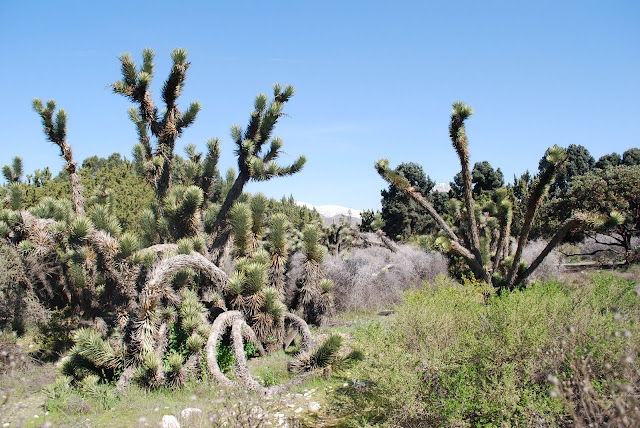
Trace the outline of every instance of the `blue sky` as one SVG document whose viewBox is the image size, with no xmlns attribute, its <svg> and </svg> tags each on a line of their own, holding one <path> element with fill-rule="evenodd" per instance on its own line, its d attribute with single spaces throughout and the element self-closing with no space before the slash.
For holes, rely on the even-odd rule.
<svg viewBox="0 0 640 428">
<path fill-rule="evenodd" d="M 62 165 L 57 148 L 45 140 L 38 115 L 31 109 L 32 98 L 53 99 L 68 112 L 68 136 L 78 162 L 91 155 L 107 156 L 116 151 L 130 158 L 137 133 L 127 117 L 128 100 L 111 92 L 108 85 L 120 79 L 118 55 L 129 51 L 138 62 L 145 46 L 156 50 L 154 89 L 158 104 L 161 85 L 169 71 L 171 50 L 179 46 L 188 50 L 191 66 L 180 106 L 199 100 L 203 111 L 177 144 L 177 154 L 190 142 L 204 150 L 207 138 L 216 137 L 222 139 L 221 171 L 236 165 L 229 130 L 232 124 L 246 125 L 256 93 L 270 93 L 273 82 L 295 85 L 297 93 L 285 107 L 288 116 L 281 119 L 274 134 L 284 139 L 282 162 L 289 163 L 303 153 L 309 160 L 302 172 L 292 177 L 252 184 L 246 189 L 275 197 L 288 196 L 317 205 L 336 204 L 358 209 L 380 208 L 380 191 L 386 185 L 372 167 L 378 158 L 389 157 L 392 166 L 409 161 L 418 162 L 435 182 L 449 182 L 460 167 L 447 135 L 451 104 L 459 99 L 474 107 L 475 115 L 466 122 L 473 162 L 487 160 L 511 181 L 514 174 L 536 169 L 539 159 L 549 145 L 583 144 L 595 157 L 640 146 L 637 130 L 640 114 L 640 4 L 636 1 L 456 1 L 321 1 L 234 1 L 173 2 L 157 1 L 103 2 L 0 1 L 0 44 L 3 54 L 0 76 L 3 86 L 0 108 L 0 166 L 19 154 L 24 160 L 26 174 L 48 166 L 57 173 Z"/>
</svg>

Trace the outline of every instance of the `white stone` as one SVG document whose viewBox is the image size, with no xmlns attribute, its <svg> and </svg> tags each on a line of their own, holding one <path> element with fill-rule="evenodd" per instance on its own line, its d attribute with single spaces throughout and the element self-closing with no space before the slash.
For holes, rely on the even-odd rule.
<svg viewBox="0 0 640 428">
<path fill-rule="evenodd" d="M 194 417 L 202 417 L 203 413 L 201 409 L 197 408 L 186 408 L 181 412 L 181 416 L 183 420 L 183 421 L 187 421 Z"/>
<path fill-rule="evenodd" d="M 320 409 L 320 404 L 314 401 L 312 403 L 311 401 L 308 405 L 309 412 L 313 413 L 317 413 Z"/>
<path fill-rule="evenodd" d="M 302 407 L 299 407 L 293 411 L 296 413 L 301 413 L 303 411 Z"/>
<path fill-rule="evenodd" d="M 176 417 L 172 415 L 164 415 L 162 418 L 162 428 L 180 428 L 180 425 Z"/>
</svg>

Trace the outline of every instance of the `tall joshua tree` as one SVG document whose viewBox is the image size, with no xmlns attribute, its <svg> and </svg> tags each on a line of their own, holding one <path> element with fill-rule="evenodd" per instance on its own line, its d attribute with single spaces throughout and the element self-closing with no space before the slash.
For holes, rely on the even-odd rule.
<svg viewBox="0 0 640 428">
<path fill-rule="evenodd" d="M 301 156 L 289 166 L 280 166 L 275 162 L 281 153 L 282 141 L 279 137 L 270 138 L 278 120 L 283 114 L 283 106 L 295 92 L 293 86 L 287 84 L 284 88 L 276 83 L 273 88 L 273 98 L 270 102 L 265 94 L 259 94 L 256 98 L 247 128 L 243 131 L 239 125 L 234 125 L 231 129 L 231 134 L 236 146 L 239 172 L 218 213 L 212 229 L 213 237 L 210 243 L 210 249 L 217 265 L 224 258 L 231 232 L 231 228 L 228 222 L 229 212 L 235 201 L 241 196 L 244 186 L 250 181 L 265 181 L 275 177 L 291 175 L 301 170 L 306 161 L 305 156 Z M 268 141 L 270 147 L 263 151 Z"/>
<path fill-rule="evenodd" d="M 129 116 L 137 127 L 139 143 L 134 150 L 136 160 L 144 167 L 148 180 L 155 189 L 159 208 L 162 213 L 163 200 L 172 182 L 172 164 L 176 140 L 186 128 L 194 122 L 201 107 L 197 101 L 192 102 L 186 110 L 180 111 L 177 101 L 182 91 L 190 64 L 187 60 L 187 51 L 180 48 L 173 51 L 171 55 L 173 65 L 170 73 L 162 88 L 162 99 L 166 108 L 160 113 L 155 105 L 149 88 L 154 74 L 154 66 L 153 61 L 155 54 L 152 49 L 147 48 L 142 51 L 143 61 L 141 67 L 136 66 L 130 54 L 126 53 L 120 56 L 122 79 L 111 85 L 115 93 L 122 94 L 137 105 L 129 109 Z M 151 137 L 158 141 L 153 151 Z"/>
<path fill-rule="evenodd" d="M 498 226 L 489 255 L 486 250 L 483 258 L 482 245 L 477 221 L 475 202 L 473 196 L 472 177 L 469 165 L 469 150 L 464 121 L 474 113 L 470 107 L 461 102 L 455 102 L 449 128 L 451 140 L 459 158 L 461 166 L 466 214 L 466 230 L 462 230 L 457 234 L 424 196 L 411 186 L 407 179 L 390 168 L 388 159 L 381 159 L 376 164 L 377 172 L 390 184 L 407 194 L 430 214 L 444 234 L 438 241 L 444 249 L 462 257 L 477 277 L 496 286 L 510 288 L 520 284 L 533 272 L 546 256 L 570 230 L 578 227 L 594 229 L 603 226 L 608 222 L 617 221 L 615 215 L 607 218 L 580 212 L 576 213 L 560 227 L 545 248 L 528 268 L 521 263 L 522 253 L 539 207 L 558 171 L 566 160 L 566 154 L 562 148 L 555 146 L 548 150 L 543 168 L 535 180 L 527 200 L 526 211 L 515 254 L 509 255 L 508 246 L 511 231 L 512 203 L 501 193 L 493 203 L 492 211 L 494 212 Z"/>
<path fill-rule="evenodd" d="M 55 100 L 47 100 L 46 108 L 40 99 L 37 98 L 33 100 L 33 109 L 41 116 L 45 134 L 49 140 L 60 148 L 61 152 L 60 156 L 66 161 L 64 168 L 69 174 L 72 194 L 72 199 L 77 216 L 83 216 L 85 211 L 85 200 L 83 194 L 83 189 L 78 175 L 76 171 L 77 167 L 77 163 L 73 161 L 73 157 L 71 147 L 67 142 L 66 113 L 64 109 L 59 109 L 54 120 L 53 116 L 56 108 Z"/>
</svg>

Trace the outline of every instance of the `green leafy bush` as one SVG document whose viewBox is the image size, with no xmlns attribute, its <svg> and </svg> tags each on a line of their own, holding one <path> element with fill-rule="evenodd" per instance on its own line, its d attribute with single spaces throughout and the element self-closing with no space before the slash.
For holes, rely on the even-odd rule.
<svg viewBox="0 0 640 428">
<path fill-rule="evenodd" d="M 386 324 L 376 323 L 359 332 L 357 338 L 366 352 L 366 361 L 352 370 L 358 380 L 351 387 L 342 389 L 336 400 L 347 420 L 397 424 L 403 426 L 437 426 L 469 423 L 474 426 L 505 426 L 527 425 L 532 422 L 570 424 L 577 420 L 599 421 L 590 415 L 581 413 L 580 409 L 597 408 L 602 412 L 615 409 L 620 389 L 614 385 L 633 385 L 638 364 L 636 359 L 630 359 L 640 347 L 640 308 L 635 284 L 610 275 L 596 274 L 587 283 L 576 285 L 552 281 L 535 283 L 527 289 L 494 295 L 476 281 L 456 286 L 437 285 L 417 291 L 407 292 L 394 317 Z M 588 384 L 601 386 L 599 394 L 585 397 L 578 386 L 567 395 L 549 394 L 553 386 L 548 380 L 549 376 L 577 385 L 575 370 L 588 360 Z M 586 399 L 593 401 L 586 406 L 579 404 Z"/>
</svg>

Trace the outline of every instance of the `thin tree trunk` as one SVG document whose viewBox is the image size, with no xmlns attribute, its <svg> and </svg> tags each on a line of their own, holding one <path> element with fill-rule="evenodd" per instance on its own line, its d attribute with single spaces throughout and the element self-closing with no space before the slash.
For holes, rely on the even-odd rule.
<svg viewBox="0 0 640 428">
<path fill-rule="evenodd" d="M 228 247 L 231 236 L 231 227 L 228 222 L 229 213 L 234 203 L 242 194 L 243 189 L 250 177 L 240 173 L 228 193 L 222 205 L 214 223 L 209 249 L 210 258 L 215 264 L 219 266 L 227 255 Z"/>
<path fill-rule="evenodd" d="M 78 176 L 75 170 L 75 166 L 74 164 L 72 173 L 71 168 L 67 168 L 69 171 L 69 175 L 71 188 L 72 198 L 76 215 L 80 217 L 85 215 L 85 200 L 83 196 L 83 188 L 81 184 Z"/>
</svg>

